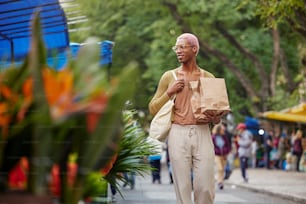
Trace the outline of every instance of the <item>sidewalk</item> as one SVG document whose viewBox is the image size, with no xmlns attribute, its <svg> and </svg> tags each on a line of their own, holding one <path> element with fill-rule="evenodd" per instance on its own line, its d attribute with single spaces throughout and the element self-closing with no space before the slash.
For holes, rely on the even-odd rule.
<svg viewBox="0 0 306 204">
<path fill-rule="evenodd" d="M 248 169 L 247 171 L 249 179 L 249 183 L 244 183 L 242 179 L 241 173 L 239 168 L 235 168 L 233 172 L 229 179 L 230 180 L 226 180 L 225 184 L 229 185 L 233 185 L 239 187 L 244 188 L 258 192 L 264 193 L 276 196 L 294 201 L 300 203 L 306 203 L 306 172 L 298 172 L 278 170 L 256 169 Z"/>
<path fill-rule="evenodd" d="M 124 198 L 121 197 L 119 193 L 117 193 L 116 197 L 117 202 L 114 204 L 176 204 L 176 198 L 174 190 L 173 184 L 170 184 L 169 176 L 166 164 L 162 164 L 162 169 L 161 176 L 162 184 L 152 184 L 152 178 L 150 173 L 143 176 L 145 177 L 140 176 L 136 176 L 135 189 L 130 189 L 130 187 L 121 188 L 121 192 Z"/>
<path fill-rule="evenodd" d="M 225 180 L 225 185 L 233 188 L 238 187 L 266 194 L 293 201 L 297 203 L 306 203 L 306 173 L 294 172 L 292 171 L 288 172 L 280 170 L 269 170 L 257 168 L 258 169 L 248 169 L 249 182 L 244 184 L 239 168 L 235 168 L 229 180 Z M 173 185 L 169 184 L 169 177 L 167 171 L 167 166 L 162 166 L 162 184 L 152 184 L 150 174 L 144 176 L 146 177 L 136 176 L 136 187 L 132 190 L 128 187 L 121 189 L 124 199 L 118 194 L 116 196 L 117 200 L 116 204 L 176 204 L 176 199 L 173 187 Z M 225 203 L 223 198 L 217 195 L 216 203 Z M 216 193 L 220 193 L 218 190 Z"/>
</svg>

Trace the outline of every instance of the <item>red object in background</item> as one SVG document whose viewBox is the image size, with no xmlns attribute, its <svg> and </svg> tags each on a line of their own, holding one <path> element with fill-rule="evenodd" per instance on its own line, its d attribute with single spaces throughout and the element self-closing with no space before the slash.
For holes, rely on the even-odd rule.
<svg viewBox="0 0 306 204">
<path fill-rule="evenodd" d="M 61 192 L 60 193 L 61 189 L 60 170 L 60 166 L 58 164 L 54 164 L 52 167 L 51 172 L 51 178 L 49 184 L 49 189 L 53 196 L 58 197 L 60 196 Z M 78 167 L 77 163 L 73 162 L 68 162 L 67 167 L 67 182 L 70 187 L 72 187 L 74 184 L 77 173 Z"/>
<path fill-rule="evenodd" d="M 239 123 L 236 128 L 238 130 L 245 129 L 248 127 L 243 123 Z"/>
<path fill-rule="evenodd" d="M 117 154 L 115 154 L 107 165 L 101 169 L 101 172 L 103 176 L 107 175 L 112 168 L 114 163 L 115 163 L 115 162 L 117 158 Z"/>
<path fill-rule="evenodd" d="M 60 168 L 58 164 L 54 164 L 52 167 L 51 172 L 51 180 L 49 186 L 51 192 L 53 196 L 58 197 L 60 196 L 60 190 L 61 192 L 60 183 Z"/>
<path fill-rule="evenodd" d="M 27 184 L 27 178 L 29 167 L 29 163 L 27 158 L 26 157 L 22 157 L 20 160 L 12 170 L 11 169 L 8 176 L 9 178 L 9 188 L 12 190 L 26 190 Z"/>
<path fill-rule="evenodd" d="M 76 178 L 78 167 L 77 163 L 73 162 L 68 162 L 67 167 L 67 181 L 69 186 L 72 187 L 74 184 Z"/>
<path fill-rule="evenodd" d="M 107 102 L 108 97 L 107 96 L 105 93 L 102 93 L 101 95 L 96 98 L 90 103 L 86 109 L 87 115 L 86 114 L 87 120 L 87 129 L 89 133 L 92 133 L 96 127 L 100 116 L 101 116 L 101 114 L 105 109 Z"/>
</svg>

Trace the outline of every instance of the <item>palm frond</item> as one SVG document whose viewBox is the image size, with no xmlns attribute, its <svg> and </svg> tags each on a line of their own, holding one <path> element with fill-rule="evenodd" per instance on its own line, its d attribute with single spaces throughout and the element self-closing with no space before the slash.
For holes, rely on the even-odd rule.
<svg viewBox="0 0 306 204">
<path fill-rule="evenodd" d="M 126 172 L 126 173 L 133 172 L 137 175 L 143 176 L 146 174 L 150 173 L 151 167 L 146 161 L 146 159 L 148 156 L 156 153 L 156 149 L 155 145 L 151 143 L 147 140 L 147 136 L 145 132 L 138 122 L 134 117 L 137 112 L 134 110 L 125 110 L 123 112 L 124 130 L 123 135 L 120 141 L 117 159 L 109 173 L 104 177 L 111 185 L 116 186 L 121 195 L 120 191 L 118 188 L 119 183 L 116 179 L 120 181 L 127 182 L 121 173 Z"/>
</svg>

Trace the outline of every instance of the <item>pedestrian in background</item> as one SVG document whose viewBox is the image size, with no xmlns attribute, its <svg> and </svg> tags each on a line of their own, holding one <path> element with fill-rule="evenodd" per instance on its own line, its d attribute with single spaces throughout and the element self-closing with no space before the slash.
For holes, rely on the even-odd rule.
<svg viewBox="0 0 306 204">
<path fill-rule="evenodd" d="M 112 203 L 115 203 L 116 201 L 116 196 L 117 190 L 115 186 L 111 184 L 110 183 L 111 195 L 112 193 L 111 199 Z"/>
<path fill-rule="evenodd" d="M 224 122 L 223 120 L 222 125 L 224 126 L 225 130 L 225 134 L 227 137 L 230 144 L 230 150 L 228 155 L 227 156 L 227 160 L 225 168 L 224 176 L 224 180 L 229 179 L 230 176 L 232 172 L 234 160 L 234 153 L 232 152 L 233 148 L 232 147 L 233 145 L 232 140 L 233 134 L 228 130 L 229 128 L 227 122 Z"/>
<path fill-rule="evenodd" d="M 227 156 L 231 149 L 231 144 L 228 139 L 227 135 L 225 133 L 225 127 L 223 124 L 219 123 L 213 127 L 212 134 L 213 141 L 215 154 L 215 162 L 217 169 L 217 177 L 216 175 L 218 188 L 221 190 L 224 188 L 224 183 L 223 185 L 225 168 L 227 161 Z"/>
<path fill-rule="evenodd" d="M 257 164 L 257 154 L 258 144 L 256 139 L 254 136 L 251 146 L 251 154 L 252 164 L 252 168 L 256 168 Z"/>
<path fill-rule="evenodd" d="M 155 115 L 166 102 L 176 95 L 171 128 L 168 137 L 168 145 L 173 174 L 174 186 L 178 204 L 189 204 L 193 203 L 192 198 L 192 189 L 195 204 L 213 204 L 215 195 L 214 170 L 214 147 L 212 141 L 209 123 L 220 123 L 220 118 L 214 114 L 205 115 L 208 122 L 198 122 L 193 114 L 191 103 L 192 90 L 189 82 L 198 82 L 200 77 L 215 77 L 211 74 L 197 65 L 196 58 L 199 51 L 199 42 L 195 35 L 188 33 L 184 33 L 177 38 L 176 43 L 173 49 L 181 66 L 172 70 L 166 71 L 160 79 L 157 90 L 149 104 L 150 114 Z M 191 169 L 193 174 L 193 186 L 190 177 L 190 173 Z M 172 71 L 174 71 L 178 79 L 174 79 Z"/>
<path fill-rule="evenodd" d="M 281 134 L 278 146 L 279 160 L 279 169 L 285 169 L 284 162 L 286 159 L 286 155 L 290 148 L 290 146 L 289 146 L 286 132 L 283 131 Z"/>
<path fill-rule="evenodd" d="M 272 160 L 274 161 L 274 168 L 278 169 L 279 168 L 280 158 L 279 149 L 280 137 L 281 139 L 280 134 L 275 134 L 274 138 L 273 139 L 273 147 L 271 155 L 272 154 L 271 156 L 273 156 Z"/>
<path fill-rule="evenodd" d="M 123 187 L 126 187 L 128 184 L 132 190 L 135 188 L 135 175 L 136 177 L 135 173 L 136 174 L 135 172 L 131 170 L 132 171 L 126 172 L 123 173 L 124 181 Z"/>
<path fill-rule="evenodd" d="M 248 182 L 249 179 L 247 175 L 248 161 L 251 155 L 251 146 L 253 139 L 253 134 L 249 131 L 244 123 L 239 123 L 236 128 L 238 131 L 238 138 L 239 136 L 238 142 L 239 146 L 238 153 L 240 161 L 240 163 L 241 173 L 244 180 L 244 182 Z"/>
<path fill-rule="evenodd" d="M 161 162 L 162 154 L 161 156 L 163 149 L 163 144 L 157 140 L 153 140 L 152 138 L 151 142 L 155 145 L 155 150 L 154 148 L 155 153 L 154 155 L 150 155 L 148 158 L 151 168 L 152 180 L 153 185 L 156 181 L 159 184 L 161 184 Z"/>
<path fill-rule="evenodd" d="M 274 133 L 271 129 L 267 134 L 265 132 L 264 136 L 264 140 L 265 154 L 265 165 L 267 169 L 271 169 L 271 152 L 273 148 L 273 144 L 272 140 L 273 142 Z"/>
<path fill-rule="evenodd" d="M 302 138 L 303 134 L 301 130 L 297 130 L 297 131 L 294 137 L 293 142 L 293 155 L 297 156 L 296 157 L 296 171 L 300 171 L 300 161 L 303 153 Z"/>
</svg>

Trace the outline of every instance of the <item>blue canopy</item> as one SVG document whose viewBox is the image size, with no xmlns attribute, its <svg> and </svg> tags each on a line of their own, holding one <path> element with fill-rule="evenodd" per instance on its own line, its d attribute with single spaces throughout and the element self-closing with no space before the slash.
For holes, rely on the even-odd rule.
<svg viewBox="0 0 306 204">
<path fill-rule="evenodd" d="M 79 50 L 83 45 L 84 44 L 76 43 L 70 43 L 70 48 L 58 53 L 57 54 L 56 56 L 52 56 L 47 59 L 47 63 L 49 66 L 58 70 L 62 69 L 66 64 L 68 62 L 68 58 L 71 56 L 72 58 L 76 58 L 78 54 Z M 112 50 L 114 43 L 114 42 L 106 40 L 98 43 L 97 42 L 97 46 L 99 46 L 100 54 L 100 65 L 103 66 L 101 65 L 111 64 L 112 62 Z"/>
<path fill-rule="evenodd" d="M 44 42 L 48 52 L 55 51 L 61 51 L 69 46 L 69 41 L 68 28 L 64 11 L 57 0 L 1 0 L 0 3 L 0 61 L 15 62 L 22 61 L 27 54 L 30 46 L 31 30 L 30 24 L 34 11 L 39 10 L 40 12 L 41 24 Z"/>
<path fill-rule="evenodd" d="M 73 57 L 76 57 L 79 49 L 82 44 L 74 43 L 69 43 L 69 38 L 67 20 L 64 12 L 58 0 L 0 0 L 0 67 L 8 67 L 13 63 L 16 65 L 21 64 L 28 53 L 30 47 L 31 33 L 31 21 L 33 13 L 37 10 L 40 10 L 40 15 L 43 39 L 47 50 L 48 56 L 47 62 L 49 66 L 58 70 L 64 67 L 67 62 L 69 47 Z M 114 43 L 110 41 L 103 41 L 98 44 L 100 47 L 100 65 L 111 64 L 112 60 L 112 48 Z"/>
</svg>

